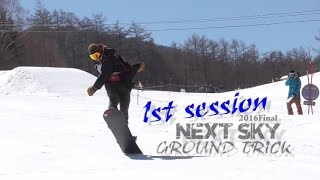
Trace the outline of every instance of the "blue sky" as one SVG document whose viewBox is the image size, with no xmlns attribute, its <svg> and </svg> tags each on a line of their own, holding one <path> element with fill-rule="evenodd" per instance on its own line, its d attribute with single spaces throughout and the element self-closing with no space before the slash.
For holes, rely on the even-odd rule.
<svg viewBox="0 0 320 180">
<path fill-rule="evenodd" d="M 276 50 L 280 50 L 285 51 L 290 49 L 299 47 L 320 49 L 320 42 L 317 42 L 314 37 L 320 34 L 320 0 L 219 0 L 196 0 L 163 0 L 159 1 L 143 0 L 115 0 L 111 1 L 107 0 L 44 0 L 46 7 L 51 10 L 56 9 L 61 9 L 72 12 L 81 17 L 86 16 L 90 17 L 95 13 L 103 13 L 107 19 L 107 23 L 113 23 L 118 19 L 121 23 L 140 22 L 171 21 L 176 20 L 184 20 L 207 19 L 231 17 L 272 14 L 277 13 L 284 13 L 313 10 L 319 10 L 311 14 L 291 17 L 278 17 L 260 19 L 224 21 L 198 22 L 174 24 L 149 24 L 145 25 L 147 30 L 151 30 L 179 28 L 197 28 L 210 27 L 241 26 L 249 24 L 271 23 L 313 20 L 319 20 L 314 22 L 283 24 L 267 26 L 244 27 L 230 28 L 212 28 L 206 29 L 171 31 L 156 31 L 152 32 L 152 36 L 157 44 L 170 45 L 172 41 L 182 43 L 194 33 L 205 36 L 210 39 L 217 41 L 223 37 L 227 40 L 236 39 L 243 41 L 248 45 L 254 42 L 261 53 Z M 32 10 L 35 6 L 35 0 L 20 0 L 21 4 L 32 13 Z"/>
</svg>

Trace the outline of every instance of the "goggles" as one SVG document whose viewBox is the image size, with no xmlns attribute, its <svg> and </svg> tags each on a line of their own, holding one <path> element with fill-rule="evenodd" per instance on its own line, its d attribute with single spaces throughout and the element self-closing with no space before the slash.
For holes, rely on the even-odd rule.
<svg viewBox="0 0 320 180">
<path fill-rule="evenodd" d="M 99 61 L 101 56 L 101 53 L 100 52 L 96 52 L 92 54 L 90 55 L 89 55 L 91 59 L 95 61 Z"/>
</svg>

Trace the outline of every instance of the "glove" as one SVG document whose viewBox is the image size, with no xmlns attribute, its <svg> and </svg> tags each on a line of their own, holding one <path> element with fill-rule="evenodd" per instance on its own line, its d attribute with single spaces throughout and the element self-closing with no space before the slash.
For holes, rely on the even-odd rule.
<svg viewBox="0 0 320 180">
<path fill-rule="evenodd" d="M 94 87 L 92 86 L 91 86 L 87 89 L 87 92 L 90 97 L 91 96 L 98 90 Z"/>
</svg>

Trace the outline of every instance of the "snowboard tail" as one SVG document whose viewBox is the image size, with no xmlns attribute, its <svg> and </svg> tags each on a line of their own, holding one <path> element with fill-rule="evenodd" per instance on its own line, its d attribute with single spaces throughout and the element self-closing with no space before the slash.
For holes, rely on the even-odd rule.
<svg viewBox="0 0 320 180">
<path fill-rule="evenodd" d="M 128 154 L 142 154 L 142 152 L 136 143 L 134 138 L 131 133 L 126 120 L 122 112 L 115 108 L 110 108 L 104 112 L 103 116 L 109 128 L 112 132 L 123 153 Z"/>
<path fill-rule="evenodd" d="M 129 85 L 128 88 L 131 89 L 134 87 L 135 83 L 135 78 L 137 74 L 138 72 L 139 74 L 139 70 L 141 66 L 143 66 L 142 70 L 140 71 L 142 71 L 145 65 L 143 64 L 145 63 L 135 63 L 137 64 L 132 64 L 131 68 L 130 69 L 123 77 L 125 82 Z"/>
</svg>

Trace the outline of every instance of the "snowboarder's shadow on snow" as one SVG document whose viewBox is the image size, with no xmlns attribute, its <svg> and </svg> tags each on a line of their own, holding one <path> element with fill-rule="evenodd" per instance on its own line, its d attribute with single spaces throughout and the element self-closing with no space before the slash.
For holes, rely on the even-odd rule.
<svg viewBox="0 0 320 180">
<path fill-rule="evenodd" d="M 189 159 L 197 157 L 205 157 L 203 156 L 154 156 L 150 155 L 136 154 L 127 154 L 126 157 L 127 155 L 130 159 L 137 160 L 153 160 L 157 159 L 168 160 L 172 160 L 185 159 Z"/>
</svg>

